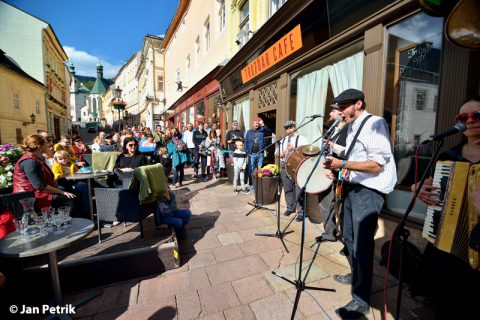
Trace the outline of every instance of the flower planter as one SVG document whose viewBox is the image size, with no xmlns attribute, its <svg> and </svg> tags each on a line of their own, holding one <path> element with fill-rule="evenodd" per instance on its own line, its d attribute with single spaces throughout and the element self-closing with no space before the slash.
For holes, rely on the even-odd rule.
<svg viewBox="0 0 480 320">
<path fill-rule="evenodd" d="M 233 185 L 234 173 L 234 168 L 233 164 L 226 163 L 227 171 L 228 182 L 232 185 Z M 246 186 L 248 186 L 248 168 L 246 168 L 244 174 L 244 181 Z M 237 180 L 237 188 L 241 187 L 240 177 Z"/>
<path fill-rule="evenodd" d="M 267 205 L 276 202 L 276 198 L 278 183 L 278 177 L 257 177 L 257 181 L 255 181 L 255 177 L 252 177 L 254 180 L 253 182 L 255 193 L 257 203 L 263 205 Z"/>
</svg>

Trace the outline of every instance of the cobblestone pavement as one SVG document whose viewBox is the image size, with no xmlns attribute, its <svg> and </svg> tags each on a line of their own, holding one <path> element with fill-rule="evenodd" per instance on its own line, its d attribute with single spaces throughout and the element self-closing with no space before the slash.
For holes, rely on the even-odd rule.
<svg viewBox="0 0 480 320">
<path fill-rule="evenodd" d="M 298 266 L 297 259 L 300 251 L 301 223 L 293 221 L 289 229 L 295 231 L 285 237 L 289 253 L 285 252 L 281 242 L 276 238 L 258 237 L 255 233 L 276 232 L 275 210 L 258 210 L 247 216 L 252 207 L 248 203 L 254 199 L 254 195 L 234 195 L 225 178 L 204 182 L 200 180 L 192 181 L 193 169 L 187 169 L 183 188 L 173 189 L 176 194 L 179 208 L 189 208 L 192 212 L 192 219 L 187 228 L 187 238 L 179 242 L 182 267 L 149 277 L 113 284 L 103 288 L 103 294 L 77 310 L 76 318 L 85 319 L 263 319 L 290 319 L 296 292 L 293 286 L 271 274 L 271 270 L 293 280 Z M 316 236 L 321 234 L 322 224 L 316 226 L 307 219 L 306 226 L 304 264 L 314 260 L 307 276 L 308 286 L 334 288 L 337 292 L 307 291 L 302 293 L 298 309 L 296 313 L 296 319 L 339 319 L 333 311 L 351 301 L 351 287 L 333 281 L 333 275 L 348 273 L 348 261 L 338 253 L 343 245 L 339 242 L 329 242 L 310 248 Z M 366 319 L 385 319 L 383 305 L 385 269 L 375 260 L 374 275 L 371 299 L 371 312 Z M 402 319 L 434 319 L 434 309 L 404 295 L 402 306 Z M 397 288 L 396 279 L 390 277 L 387 293 L 388 319 L 393 319 Z M 64 297 L 65 304 L 85 295 L 85 291 Z M 289 220 L 282 220 L 283 226 Z"/>
</svg>

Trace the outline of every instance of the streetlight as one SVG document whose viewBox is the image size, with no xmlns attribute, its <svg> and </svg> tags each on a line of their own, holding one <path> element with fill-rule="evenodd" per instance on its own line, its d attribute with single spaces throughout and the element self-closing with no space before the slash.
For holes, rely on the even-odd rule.
<svg viewBox="0 0 480 320">
<path fill-rule="evenodd" d="M 121 97 L 122 92 L 122 88 L 121 90 L 117 85 L 117 88 L 114 90 L 116 98 L 117 98 L 117 101 L 119 101 Z M 118 108 L 118 132 L 120 132 L 120 108 Z"/>
<path fill-rule="evenodd" d="M 30 115 L 31 123 L 29 122 L 23 122 L 23 126 L 25 126 L 26 128 L 27 125 L 34 124 L 36 119 L 36 117 L 33 113 Z"/>
</svg>

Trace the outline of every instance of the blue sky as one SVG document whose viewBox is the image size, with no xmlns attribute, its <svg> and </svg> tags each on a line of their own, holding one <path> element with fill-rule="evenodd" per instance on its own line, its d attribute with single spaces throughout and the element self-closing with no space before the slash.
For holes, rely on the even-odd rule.
<svg viewBox="0 0 480 320">
<path fill-rule="evenodd" d="M 3 0 L 49 23 L 52 27 L 69 57 L 73 58 L 77 73 L 81 75 L 96 76 L 95 66 L 100 58 L 104 67 L 104 77 L 114 77 L 125 61 L 131 57 L 134 52 L 141 50 L 143 36 L 147 34 L 160 35 L 165 33 L 176 10 L 179 0 L 85 0 L 81 1 L 61 0 Z"/>
</svg>

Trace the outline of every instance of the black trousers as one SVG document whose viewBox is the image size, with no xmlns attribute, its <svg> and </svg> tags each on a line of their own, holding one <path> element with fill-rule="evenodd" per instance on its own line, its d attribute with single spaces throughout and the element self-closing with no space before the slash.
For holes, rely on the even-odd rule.
<svg viewBox="0 0 480 320">
<path fill-rule="evenodd" d="M 200 152 L 199 147 L 196 146 L 194 150 L 194 174 L 197 175 L 198 175 L 198 167 L 200 159 L 201 157 L 202 169 L 202 175 L 205 176 L 206 176 L 207 157 L 208 156 L 201 155 Z"/>
<path fill-rule="evenodd" d="M 379 215 L 384 202 L 384 196 L 372 190 L 359 185 L 354 185 L 350 184 L 344 202 L 344 218 L 343 235 L 350 257 L 351 270 L 353 277 L 353 283 L 352 294 L 355 301 L 362 306 L 369 306 L 369 297 L 371 290 L 372 284 L 374 249 L 374 237 Z"/>
<path fill-rule="evenodd" d="M 295 203 L 296 199 L 301 191 L 293 180 L 288 177 L 285 169 L 285 164 L 282 160 L 281 165 L 281 180 L 283 185 L 287 209 L 291 211 L 295 211 L 295 206 L 298 214 L 303 215 L 303 201 L 299 201 Z"/>
<path fill-rule="evenodd" d="M 321 215 L 324 227 L 325 232 L 323 236 L 325 239 L 332 240 L 336 240 L 336 227 L 335 204 L 335 198 L 333 190 L 333 186 L 318 194 L 319 208 Z"/>
</svg>

